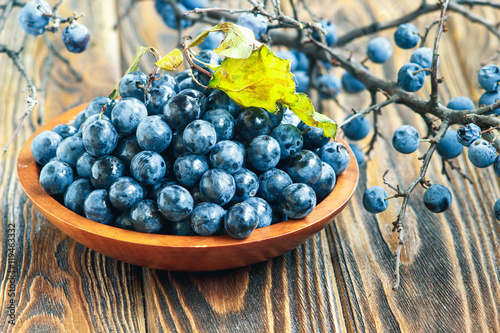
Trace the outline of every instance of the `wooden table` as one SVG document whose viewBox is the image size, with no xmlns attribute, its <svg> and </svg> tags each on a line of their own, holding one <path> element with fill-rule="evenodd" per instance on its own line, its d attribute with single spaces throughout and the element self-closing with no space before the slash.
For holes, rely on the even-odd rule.
<svg viewBox="0 0 500 333">
<path fill-rule="evenodd" d="M 441 172 L 441 162 L 438 157 L 430 164 L 429 179 L 452 188 L 453 204 L 444 214 L 431 214 L 422 204 L 423 189 L 418 188 L 411 199 L 406 222 L 406 243 L 403 249 L 401 272 L 402 279 L 399 291 L 392 291 L 394 260 L 397 236 L 390 231 L 401 202 L 392 199 L 388 211 L 376 216 L 362 210 L 361 197 L 365 187 L 380 184 L 384 169 L 390 169 L 389 179 L 406 187 L 422 165 L 416 158 L 426 150 L 424 142 L 417 153 L 407 156 L 395 153 L 388 139 L 399 125 L 412 124 L 424 133 L 425 127 L 420 118 L 404 107 L 388 107 L 383 110 L 382 138 L 376 144 L 376 152 L 366 166 L 361 166 L 359 188 L 347 208 L 330 226 L 300 247 L 272 260 L 244 268 L 208 273 L 187 273 L 160 271 L 129 265 L 101 255 L 73 241 L 49 223 L 26 198 L 16 176 L 16 157 L 23 143 L 39 125 L 38 120 L 44 121 L 72 107 L 100 95 L 107 95 L 128 65 L 137 45 L 152 45 L 165 55 L 178 37 L 163 24 L 153 8 L 153 1 L 141 1 L 116 30 L 112 30 L 118 14 L 123 12 L 128 0 L 112 1 L 67 1 L 62 7 L 62 13 L 69 16 L 73 10 L 86 15 L 80 20 L 91 29 L 92 42 L 88 51 L 81 55 L 73 55 L 64 50 L 58 35 L 48 37 L 84 78 L 79 83 L 64 63 L 47 50 L 44 39 L 30 37 L 21 58 L 39 88 L 39 104 L 11 148 L 0 161 L 0 188 L 2 224 L 0 267 L 0 332 L 158 332 L 342 332 L 346 331 L 389 332 L 445 332 L 500 331 L 499 226 L 492 213 L 492 206 L 500 194 L 499 182 L 492 170 L 476 170 L 462 155 L 455 162 L 475 180 L 471 186 L 452 170 L 450 181 Z M 476 78 L 480 62 L 495 53 L 500 46 L 482 27 L 470 24 L 454 13 L 442 42 L 440 72 L 445 78 L 440 97 L 445 104 L 453 96 L 466 95 L 477 101 L 480 94 Z M 321 7 L 321 15 L 334 20 L 342 32 L 362 24 L 394 18 L 418 6 L 412 1 L 381 0 L 339 1 Z M 5 54 L 0 54 L 0 133 L 2 146 L 7 142 L 25 108 L 23 88 L 27 85 Z M 394 56 L 386 65 L 369 65 L 374 73 L 394 79 L 397 68 L 408 61 L 412 51 L 395 49 Z M 24 35 L 13 14 L 0 37 L 1 42 L 19 46 Z M 339 102 L 349 109 L 367 106 L 368 94 L 349 96 L 342 95 Z M 346 115 L 333 103 L 326 101 L 322 106 L 333 117 L 341 121 Z M 8 324 L 9 292 L 14 292 L 15 325 Z M 492 9 L 473 9 L 495 23 L 500 17 Z M 349 47 L 362 60 L 366 38 Z M 9 263 L 9 234 L 12 230 L 15 236 L 14 260 Z M 422 32 L 436 17 L 434 13 L 417 22 Z M 14 278 L 10 281 L 9 269 L 14 268 Z M 151 70 L 147 60 L 143 62 L 145 70 Z M 392 30 L 380 34 L 391 38 Z M 428 95 L 429 85 L 419 95 Z"/>
</svg>

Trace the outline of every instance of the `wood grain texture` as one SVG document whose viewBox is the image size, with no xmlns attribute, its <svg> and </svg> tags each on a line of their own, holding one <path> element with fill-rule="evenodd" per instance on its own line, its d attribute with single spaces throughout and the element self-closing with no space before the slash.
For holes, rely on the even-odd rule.
<svg viewBox="0 0 500 333">
<path fill-rule="evenodd" d="M 43 90 L 41 94 L 45 103 L 30 118 L 19 138 L 0 163 L 0 190 L 2 221 L 0 268 L 0 332 L 143 332 L 236 332 L 453 332 L 500 331 L 499 226 L 491 212 L 494 201 L 500 196 L 499 178 L 490 170 L 476 170 L 462 155 L 455 162 L 475 180 L 471 186 L 452 171 L 450 181 L 442 173 L 438 157 L 430 165 L 429 180 L 452 188 L 453 202 L 450 210 L 442 214 L 432 214 L 424 208 L 421 199 L 424 190 L 418 188 L 410 201 L 406 223 L 407 236 L 402 258 L 400 291 L 392 292 L 394 260 L 392 254 L 397 244 L 397 236 L 390 231 L 400 204 L 393 199 L 387 212 L 376 215 L 368 214 L 361 207 L 361 196 L 366 187 L 380 184 L 384 169 L 390 169 L 389 180 L 407 186 L 417 173 L 421 162 L 416 159 L 426 148 L 423 142 L 418 152 L 406 157 L 395 153 L 389 139 L 398 125 L 411 124 L 424 133 L 425 127 L 421 120 L 403 106 L 384 108 L 382 131 L 385 138 L 378 141 L 376 153 L 361 171 L 360 185 L 349 205 L 331 225 L 302 246 L 270 261 L 238 269 L 207 273 L 183 273 L 151 270 L 121 263 L 94 252 L 71 240 L 50 224 L 27 200 L 15 175 L 15 160 L 22 144 L 38 126 L 38 119 L 47 120 L 77 104 L 107 93 L 129 62 L 137 45 L 153 45 L 166 54 L 178 36 L 165 27 L 153 9 L 153 1 L 141 1 L 116 32 L 111 29 L 118 14 L 124 11 L 129 0 L 85 2 L 72 0 L 62 6 L 87 14 L 82 20 L 92 31 L 92 47 L 83 55 L 67 55 L 83 75 L 83 83 L 76 82 L 64 64 L 46 52 L 42 39 L 29 39 L 23 58 L 29 71 Z M 479 63 L 495 53 L 500 46 L 481 26 L 468 23 L 458 14 L 452 14 L 441 45 L 440 74 L 446 80 L 440 87 L 440 98 L 444 104 L 457 95 L 471 96 L 476 102 L 481 93 L 476 80 Z M 322 16 L 334 20 L 341 33 L 368 23 L 392 19 L 415 8 L 419 2 L 408 0 L 337 0 L 326 4 L 312 3 Z M 2 145 L 9 139 L 24 108 L 23 80 L 7 58 L 0 55 L 0 134 Z M 9 297 L 8 227 L 15 222 L 15 276 L 16 326 L 9 325 L 6 314 Z M 412 51 L 395 49 L 393 58 L 386 65 L 369 65 L 371 72 L 395 80 L 397 68 L 408 61 Z M 0 36 L 1 41 L 19 45 L 22 34 L 13 17 Z M 368 94 L 341 95 L 340 103 L 348 107 L 362 108 L 368 104 Z M 348 46 L 357 59 L 363 59 L 367 37 Z M 332 102 L 323 102 L 323 108 L 340 121 L 347 115 Z M 489 8 L 473 8 L 492 22 L 500 21 L 500 13 Z M 437 17 L 429 15 L 416 23 L 421 30 Z M 431 88 L 427 84 L 419 95 L 427 96 Z M 380 33 L 391 40 L 393 30 Z M 61 48 L 61 41 L 55 35 L 54 44 Z"/>
</svg>

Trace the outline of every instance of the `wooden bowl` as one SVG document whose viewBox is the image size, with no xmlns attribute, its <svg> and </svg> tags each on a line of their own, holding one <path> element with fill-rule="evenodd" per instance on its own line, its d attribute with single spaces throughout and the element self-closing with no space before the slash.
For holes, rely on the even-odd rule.
<svg viewBox="0 0 500 333">
<path fill-rule="evenodd" d="M 59 124 L 69 123 L 87 105 L 81 105 L 58 116 L 36 131 L 24 145 L 18 158 L 17 170 L 19 179 L 28 197 L 44 216 L 63 232 L 78 242 L 96 251 L 116 259 L 133 264 L 158 269 L 180 271 L 209 271 L 226 269 L 244 266 L 264 261 L 282 254 L 298 246 L 324 228 L 346 205 L 354 192 L 358 179 L 358 166 L 350 149 L 351 161 L 346 171 L 338 176 L 337 183 L 331 194 L 317 206 L 313 212 L 304 219 L 286 221 L 257 229 L 246 239 L 235 239 L 227 235 L 213 236 L 180 236 L 142 233 L 109 226 L 92 221 L 67 209 L 43 190 L 39 182 L 40 167 L 36 164 L 30 149 L 33 138 L 42 131 L 50 130 Z"/>
</svg>

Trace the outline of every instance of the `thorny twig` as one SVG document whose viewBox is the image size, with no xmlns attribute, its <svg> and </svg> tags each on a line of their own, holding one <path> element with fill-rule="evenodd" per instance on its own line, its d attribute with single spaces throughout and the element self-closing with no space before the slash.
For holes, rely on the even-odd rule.
<svg viewBox="0 0 500 333">
<path fill-rule="evenodd" d="M 431 79 L 431 91 L 429 103 L 429 108 L 436 108 L 438 104 L 438 84 L 440 83 L 440 79 L 437 76 L 437 70 L 439 54 L 439 45 L 442 34 L 445 30 L 444 24 L 445 22 L 445 15 L 449 0 L 445 0 L 440 2 L 441 8 L 441 12 L 437 30 L 436 32 L 433 50 L 433 55 L 431 69 L 430 73 Z"/>
<path fill-rule="evenodd" d="M 468 181 L 471 185 L 473 184 L 473 180 L 472 179 L 469 175 L 462 171 L 462 169 L 458 166 L 451 160 L 443 158 L 442 159 L 442 173 L 446 176 L 448 180 L 451 180 L 451 178 L 448 172 L 447 173 L 446 165 L 449 165 L 450 168 L 458 173 L 463 179 Z"/>
</svg>

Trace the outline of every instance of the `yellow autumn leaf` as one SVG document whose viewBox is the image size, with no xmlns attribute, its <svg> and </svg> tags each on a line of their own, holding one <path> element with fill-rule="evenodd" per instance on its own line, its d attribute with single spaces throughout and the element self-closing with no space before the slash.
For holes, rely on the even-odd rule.
<svg viewBox="0 0 500 333">
<path fill-rule="evenodd" d="M 168 71 L 173 71 L 182 64 L 183 60 L 183 56 L 181 51 L 180 50 L 176 48 L 170 52 L 165 56 L 155 63 L 155 67 L 156 66 L 161 69 Z"/>
</svg>

